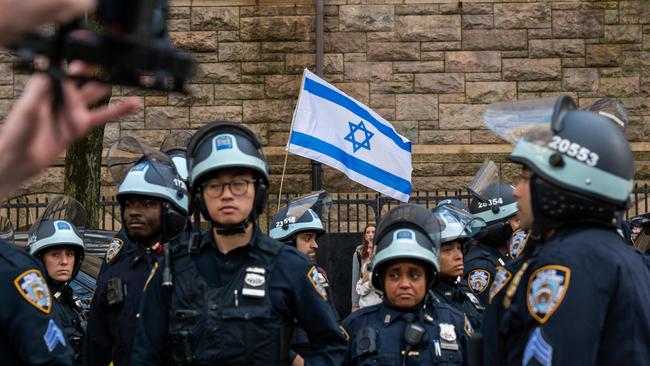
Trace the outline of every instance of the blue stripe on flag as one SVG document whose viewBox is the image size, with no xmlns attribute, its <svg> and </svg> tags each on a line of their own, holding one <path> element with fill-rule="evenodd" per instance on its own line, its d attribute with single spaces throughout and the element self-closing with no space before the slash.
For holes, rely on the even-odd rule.
<svg viewBox="0 0 650 366">
<path fill-rule="evenodd" d="M 314 80 L 305 77 L 304 90 L 309 92 L 340 106 L 346 109 L 372 124 L 380 132 L 389 138 L 402 149 L 410 153 L 411 151 L 411 141 L 404 142 L 396 132 L 391 128 L 383 124 L 374 117 L 365 109 L 358 105 L 355 101 L 336 91 Z"/>
<path fill-rule="evenodd" d="M 330 157 L 340 162 L 347 168 L 370 179 L 396 190 L 409 196 L 413 188 L 409 181 L 355 157 L 345 152 L 338 147 L 321 140 L 300 132 L 292 131 L 290 143 L 299 146 L 310 149 Z"/>
</svg>

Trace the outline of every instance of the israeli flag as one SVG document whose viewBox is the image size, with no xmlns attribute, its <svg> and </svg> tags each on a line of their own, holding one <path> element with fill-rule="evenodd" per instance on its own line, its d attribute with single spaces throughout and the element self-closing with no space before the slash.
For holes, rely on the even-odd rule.
<svg viewBox="0 0 650 366">
<path fill-rule="evenodd" d="M 411 142 L 397 133 L 390 123 L 366 106 L 347 95 L 309 71 L 305 68 L 300 94 L 293 118 L 291 134 L 287 148 L 289 152 L 326 164 L 344 173 L 351 179 L 372 189 L 404 202 L 408 201 L 412 189 L 411 178 L 412 171 L 411 154 Z"/>
</svg>

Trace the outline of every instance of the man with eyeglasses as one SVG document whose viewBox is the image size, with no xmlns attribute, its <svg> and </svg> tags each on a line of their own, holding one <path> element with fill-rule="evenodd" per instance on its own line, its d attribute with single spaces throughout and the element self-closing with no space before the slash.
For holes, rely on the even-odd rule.
<svg viewBox="0 0 650 366">
<path fill-rule="evenodd" d="M 295 318 L 307 333 L 313 352 L 304 362 L 310 365 L 340 365 L 345 352 L 347 335 L 337 322 L 337 316 L 328 304 L 322 282 L 318 281 L 318 272 L 314 263 L 295 249 L 270 238 L 260 231 L 256 220 L 265 207 L 269 181 L 268 168 L 257 137 L 249 130 L 241 125 L 225 122 L 213 122 L 198 130 L 188 145 L 187 158 L 194 224 L 191 235 L 175 242 L 171 260 L 171 281 L 165 281 L 159 270 L 145 291 L 132 358 L 133 365 L 160 365 L 170 363 L 176 365 L 291 365 L 289 354 L 291 334 Z M 210 225 L 209 230 L 200 231 L 200 214 Z"/>
</svg>

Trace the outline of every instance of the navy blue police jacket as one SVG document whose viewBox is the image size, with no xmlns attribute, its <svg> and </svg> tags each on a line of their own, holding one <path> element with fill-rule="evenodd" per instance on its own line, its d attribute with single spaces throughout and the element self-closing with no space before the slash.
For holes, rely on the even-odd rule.
<svg viewBox="0 0 650 366">
<path fill-rule="evenodd" d="M 483 312 L 486 308 L 481 304 L 479 299 L 469 290 L 464 281 L 459 281 L 455 279 L 449 279 L 440 277 L 433 290 L 438 296 L 440 300 L 447 303 L 461 312 L 470 320 L 471 324 L 474 329 L 479 329 L 481 324 Z"/>
<path fill-rule="evenodd" d="M 0 310 L 0 365 L 74 365 L 74 359 L 73 352 L 66 339 L 61 326 L 54 320 L 53 309 L 53 300 L 47 285 L 40 262 L 21 249 L 6 241 L 0 241 L 0 293 L 4 296 Z"/>
<path fill-rule="evenodd" d="M 345 359 L 342 365 L 466 365 L 466 357 L 465 352 L 468 339 L 473 333 L 470 323 L 463 314 L 449 305 L 440 301 L 435 295 L 430 295 L 429 306 L 423 310 L 422 319 L 420 321 L 420 309 L 410 310 L 402 310 L 390 307 L 385 302 L 372 306 L 363 308 L 351 314 L 343 321 L 343 325 L 350 335 L 350 339 Z M 424 324 L 426 332 L 421 342 L 407 350 L 404 338 L 405 329 L 410 322 L 415 322 L 420 325 Z"/>
<path fill-rule="evenodd" d="M 479 299 L 484 306 L 488 301 L 488 291 L 492 284 L 496 273 L 497 266 L 505 266 L 506 261 L 497 248 L 483 243 L 479 243 L 470 249 L 464 259 L 464 274 L 463 279 L 469 288 Z"/>
<path fill-rule="evenodd" d="M 573 365 L 648 365 L 650 361 L 650 348 L 647 343 L 650 338 L 650 273 L 640 252 L 626 244 L 614 229 L 590 227 L 559 228 L 550 239 L 537 245 L 531 256 L 523 258 L 515 270 L 493 298 L 493 309 L 487 312 L 483 329 L 490 327 L 497 330 L 497 343 L 491 345 L 485 354 L 487 365 Z"/>
<path fill-rule="evenodd" d="M 202 232 L 198 248 L 191 249 L 186 237 L 183 242 L 174 244 L 171 263 L 173 283 L 172 289 L 162 287 L 162 271 L 158 271 L 146 289 L 133 352 L 132 365 L 190 364 L 195 365 L 289 365 L 289 341 L 295 318 L 307 334 L 313 351 L 304 358 L 307 365 L 340 365 L 346 349 L 346 335 L 329 303 L 326 288 L 319 281 L 318 271 L 314 263 L 295 249 L 270 238 L 255 228 L 251 242 L 224 254 L 218 250 L 211 231 Z"/>
<path fill-rule="evenodd" d="M 131 352 L 136 329 L 143 289 L 149 278 L 154 267 L 157 268 L 160 255 L 146 250 L 129 239 L 124 228 L 110 242 L 105 261 L 101 266 L 97 281 L 97 286 L 93 297 L 89 314 L 86 333 L 84 339 L 84 348 L 83 353 L 85 365 L 107 365 L 112 361 L 115 366 L 129 365 Z M 122 285 L 124 297 L 120 301 L 109 301 L 109 283 L 110 279 L 119 279 Z"/>
</svg>

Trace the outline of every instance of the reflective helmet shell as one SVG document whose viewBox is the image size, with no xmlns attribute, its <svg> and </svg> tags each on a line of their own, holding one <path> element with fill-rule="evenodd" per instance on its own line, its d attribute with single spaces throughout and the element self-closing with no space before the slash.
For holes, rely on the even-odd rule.
<svg viewBox="0 0 650 366">
<path fill-rule="evenodd" d="M 512 186 L 505 184 L 499 184 L 488 189 L 486 196 L 490 197 L 488 201 L 483 201 L 473 196 L 470 202 L 469 209 L 471 213 L 485 221 L 489 225 L 496 222 L 502 222 L 514 216 L 518 211 L 517 201 L 512 193 L 514 189 Z"/>
<path fill-rule="evenodd" d="M 281 241 L 287 241 L 301 232 L 316 232 L 317 237 L 325 234 L 325 231 L 322 222 L 317 214 L 312 209 L 308 209 L 300 218 L 291 217 L 287 217 L 287 208 L 285 207 L 273 218 L 273 228 L 269 231 L 269 236 L 274 239 Z"/>
<path fill-rule="evenodd" d="M 135 195 L 156 197 L 167 201 L 182 213 L 188 215 L 189 202 L 186 185 L 177 172 L 166 165 L 155 162 L 151 162 L 145 159 L 141 161 L 131 168 L 118 188 L 117 200 L 121 202 L 127 195 Z M 166 176 L 173 177 L 169 181 L 173 182 L 174 187 L 170 187 L 167 181 L 162 178 L 161 174 Z"/>
<path fill-rule="evenodd" d="M 36 257 L 41 257 L 47 249 L 63 246 L 71 246 L 75 251 L 76 255 L 76 259 L 71 278 L 74 278 L 78 272 L 84 259 L 85 247 L 82 236 L 74 225 L 64 220 L 45 220 L 40 222 L 37 231 L 29 239 L 28 247 L 30 254 Z"/>
</svg>

